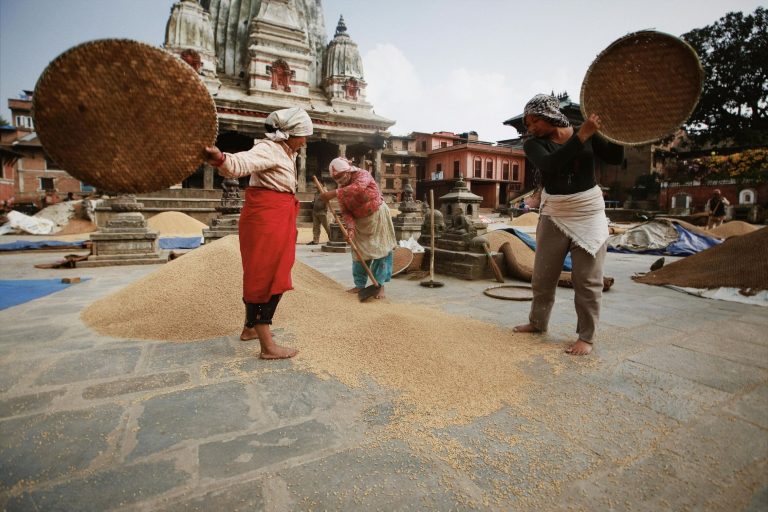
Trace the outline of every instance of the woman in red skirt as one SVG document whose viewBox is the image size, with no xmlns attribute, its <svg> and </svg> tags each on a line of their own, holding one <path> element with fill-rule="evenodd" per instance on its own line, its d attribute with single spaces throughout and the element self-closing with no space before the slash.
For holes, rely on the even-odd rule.
<svg viewBox="0 0 768 512">
<path fill-rule="evenodd" d="M 283 292 L 292 289 L 291 270 L 295 260 L 296 222 L 299 204 L 295 196 L 297 186 L 295 160 L 298 150 L 306 144 L 306 138 L 313 133 L 312 123 L 307 113 L 299 107 L 275 111 L 265 120 L 266 140 L 256 140 L 252 149 L 235 154 L 223 153 L 216 147 L 206 147 L 207 162 L 217 168 L 222 176 L 235 179 L 251 175 L 239 223 L 239 233 L 243 272 L 243 298 L 246 308 L 246 321 L 240 338 L 245 341 L 259 338 L 262 359 L 280 359 L 293 357 L 298 351 L 274 343 L 269 327 Z"/>
</svg>

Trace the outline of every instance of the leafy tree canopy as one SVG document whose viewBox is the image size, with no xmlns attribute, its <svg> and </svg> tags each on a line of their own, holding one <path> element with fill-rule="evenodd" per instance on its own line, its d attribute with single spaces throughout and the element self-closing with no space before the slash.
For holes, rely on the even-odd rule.
<svg viewBox="0 0 768 512">
<path fill-rule="evenodd" d="M 729 13 L 711 25 L 690 31 L 682 36 L 699 54 L 705 73 L 705 80 L 701 97 L 695 110 L 688 122 L 687 129 L 695 144 L 720 146 L 725 144 L 743 146 L 760 146 L 768 144 L 768 40 L 768 10 L 759 6 L 754 13 L 748 15 L 738 12 Z"/>
</svg>

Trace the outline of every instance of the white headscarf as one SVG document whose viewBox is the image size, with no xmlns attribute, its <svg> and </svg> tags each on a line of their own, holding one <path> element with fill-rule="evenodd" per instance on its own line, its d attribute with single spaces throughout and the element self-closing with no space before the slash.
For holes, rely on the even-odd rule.
<svg viewBox="0 0 768 512">
<path fill-rule="evenodd" d="M 299 137 L 312 135 L 313 131 L 312 121 L 306 111 L 298 107 L 294 107 L 273 112 L 265 119 L 266 137 L 269 139 L 276 142 L 287 140 L 291 137 Z"/>
<path fill-rule="evenodd" d="M 329 165 L 329 170 L 332 178 L 342 186 L 344 186 L 349 183 L 351 173 L 358 171 L 360 169 L 353 165 L 344 157 L 336 157 Z"/>
</svg>

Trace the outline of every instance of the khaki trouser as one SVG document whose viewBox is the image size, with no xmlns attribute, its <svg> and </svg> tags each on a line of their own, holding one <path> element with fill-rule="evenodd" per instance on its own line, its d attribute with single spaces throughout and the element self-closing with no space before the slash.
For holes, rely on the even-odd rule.
<svg viewBox="0 0 768 512">
<path fill-rule="evenodd" d="M 541 216 L 538 224 L 536 238 L 537 243 L 532 281 L 533 300 L 529 317 L 530 323 L 539 330 L 546 331 L 554 302 L 557 284 L 567 252 L 571 251 L 572 267 L 572 279 L 575 296 L 574 300 L 578 321 L 576 330 L 580 340 L 592 343 L 599 317 L 603 285 L 603 266 L 607 248 L 605 243 L 594 257 L 577 245 L 569 238 L 550 220 L 549 216 Z"/>
<path fill-rule="evenodd" d="M 330 239 L 330 233 L 329 224 L 327 216 L 327 213 L 317 214 L 313 213 L 313 241 L 318 244 L 320 240 L 321 230 L 321 224 Z"/>
</svg>

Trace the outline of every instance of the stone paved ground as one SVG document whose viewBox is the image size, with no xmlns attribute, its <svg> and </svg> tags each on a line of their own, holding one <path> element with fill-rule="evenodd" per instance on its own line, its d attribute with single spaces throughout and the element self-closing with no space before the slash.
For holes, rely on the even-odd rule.
<svg viewBox="0 0 768 512">
<path fill-rule="evenodd" d="M 115 339 L 98 335 L 79 322 L 81 308 L 154 270 L 152 266 L 38 271 L 32 264 L 61 259 L 61 253 L 0 254 L 0 279 L 78 276 L 92 279 L 54 294 L 0 312 L 0 509 L 11 511 L 368 510 L 768 510 L 768 312 L 764 308 L 697 298 L 670 290 L 632 283 L 630 274 L 647 270 L 654 257 L 608 254 L 607 273 L 617 278 L 615 288 L 605 295 L 600 342 L 590 360 L 534 361 L 523 370 L 540 385 L 541 393 L 465 425 L 429 433 L 441 442 L 430 452 L 401 439 L 376 436 L 393 421 L 392 392 L 371 382 L 365 389 L 350 389 L 336 381 L 297 370 L 291 361 L 261 362 L 234 336 L 186 344 Z M 492 282 L 466 282 L 440 276 L 447 286 L 437 289 L 420 288 L 416 281 L 398 278 L 389 285 L 389 301 L 423 304 L 509 327 L 525 319 L 528 304 L 486 298 L 480 292 Z M 571 290 L 559 289 L 552 328 L 541 343 L 559 343 L 571 339 L 575 323 Z M 299 258 L 340 282 L 349 283 L 349 255 L 324 254 L 299 245 Z M 292 336 L 275 325 L 278 338 Z"/>
</svg>

